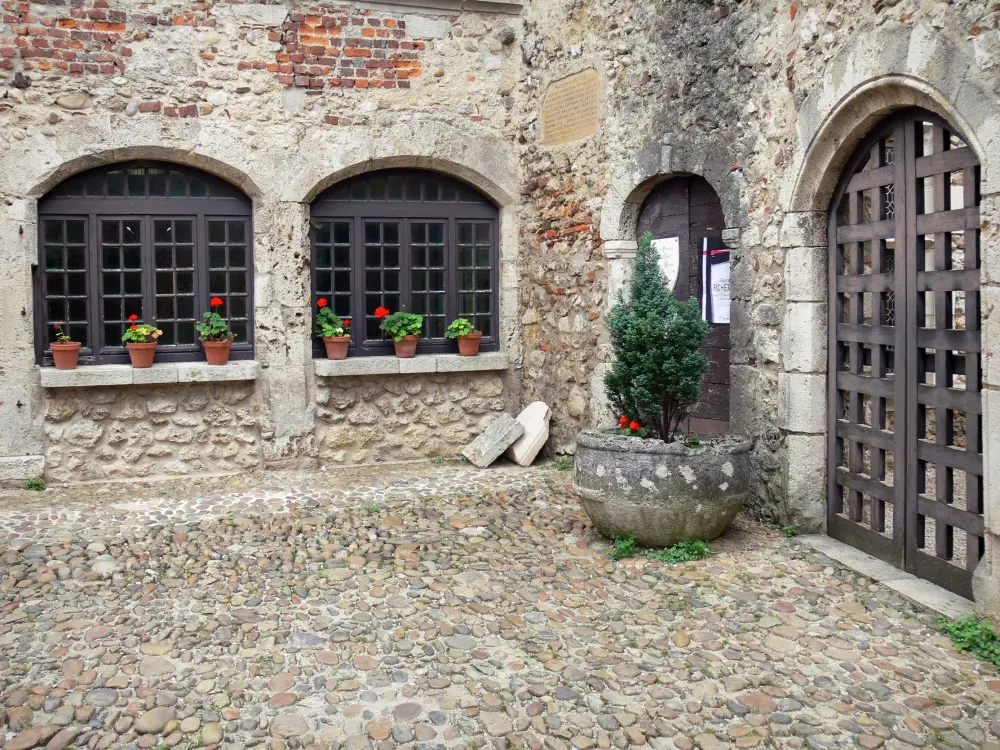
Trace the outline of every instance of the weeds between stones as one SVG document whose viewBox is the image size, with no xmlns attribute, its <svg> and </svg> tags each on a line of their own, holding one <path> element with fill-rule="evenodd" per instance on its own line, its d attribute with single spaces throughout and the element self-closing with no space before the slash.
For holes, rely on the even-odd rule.
<svg viewBox="0 0 1000 750">
<path fill-rule="evenodd" d="M 952 620 L 940 615 L 937 623 L 941 629 L 952 641 L 958 651 L 963 652 L 970 652 L 1000 668 L 1000 639 L 989 622 L 981 620 L 976 615 L 970 615 L 964 618 Z"/>
<path fill-rule="evenodd" d="M 658 549 L 646 548 L 637 544 L 635 537 L 622 538 L 617 537 L 610 555 L 612 559 L 617 560 L 629 558 L 640 555 L 669 564 L 689 562 L 705 558 L 711 553 L 710 547 L 702 540 L 682 541 L 668 548 Z"/>
</svg>

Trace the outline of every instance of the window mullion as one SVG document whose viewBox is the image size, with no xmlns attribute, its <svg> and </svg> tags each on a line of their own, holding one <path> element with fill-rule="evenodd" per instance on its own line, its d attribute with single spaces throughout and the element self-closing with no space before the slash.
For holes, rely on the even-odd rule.
<svg viewBox="0 0 1000 750">
<path fill-rule="evenodd" d="M 155 279 L 152 237 L 152 218 L 149 214 L 142 217 L 142 233 L 140 249 L 141 274 L 143 293 L 142 321 L 149 323 L 156 323 L 155 288 Z"/>
<path fill-rule="evenodd" d="M 409 312 L 413 312 L 412 295 L 412 259 L 410 218 L 400 218 L 400 225 L 399 275 L 400 297 L 401 307 Z"/>
<path fill-rule="evenodd" d="M 445 251 L 446 255 L 446 270 L 447 280 L 446 287 L 447 291 L 446 298 L 446 325 L 458 317 L 458 287 L 457 226 L 458 222 L 456 216 L 451 216 L 447 221 L 447 230 Z"/>
<path fill-rule="evenodd" d="M 103 308 L 101 294 L 101 254 L 99 238 L 99 219 L 96 211 L 87 215 L 85 235 L 87 239 L 86 261 L 88 265 L 88 291 L 90 316 L 88 323 L 90 342 L 95 364 L 99 364 L 101 360 L 101 353 L 104 347 Z"/>
<path fill-rule="evenodd" d="M 195 265 L 194 278 L 194 286 L 195 292 L 193 317 L 197 323 L 201 321 L 202 314 L 210 310 L 208 290 L 208 283 L 209 271 L 207 246 L 208 242 L 207 218 L 206 214 L 200 212 L 195 215 L 194 225 L 192 231 L 192 239 L 194 244 L 192 256 Z M 227 304 L 224 312 L 227 319 L 230 315 L 231 297 L 226 296 Z M 196 330 L 195 335 L 195 345 L 198 346 L 198 335 Z M 228 267 L 228 244 L 227 246 L 227 269 Z"/>
<path fill-rule="evenodd" d="M 352 320 L 352 335 L 355 340 L 355 345 L 359 352 L 367 353 L 368 349 L 365 344 L 367 323 L 364 311 L 365 306 L 364 279 L 364 249 L 361 235 L 363 227 L 363 221 L 359 213 L 350 218 L 352 228 L 351 237 L 352 283 L 351 306 L 353 315 Z M 331 220 L 331 232 L 334 225 Z"/>
</svg>

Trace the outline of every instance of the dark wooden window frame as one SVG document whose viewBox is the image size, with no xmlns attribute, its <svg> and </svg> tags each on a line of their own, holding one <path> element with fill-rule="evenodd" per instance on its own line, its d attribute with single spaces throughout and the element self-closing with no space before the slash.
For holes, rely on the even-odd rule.
<svg viewBox="0 0 1000 750">
<path fill-rule="evenodd" d="M 108 165 L 76 175 L 63 182 L 38 202 L 38 261 L 33 267 L 36 362 L 44 366 L 52 365 L 51 350 L 47 347 L 52 338 L 46 310 L 45 220 L 81 220 L 85 221 L 88 346 L 80 350 L 80 365 L 129 363 L 128 353 L 121 341 L 105 341 L 102 239 L 100 233 L 103 220 L 133 220 L 141 222 L 142 319 L 151 323 L 157 322 L 154 221 L 165 219 L 193 220 L 195 321 L 210 308 L 208 228 L 210 221 L 239 221 L 245 224 L 246 256 L 246 338 L 233 342 L 231 360 L 253 359 L 253 229 L 251 200 L 235 187 L 200 170 L 171 163 L 141 161 Z M 197 179 L 206 185 L 209 195 L 203 197 L 129 196 L 103 197 L 76 193 L 88 181 L 108 174 L 138 167 L 161 169 L 186 175 L 189 194 L 191 179 Z M 157 362 L 205 361 L 202 348 L 197 339 L 193 345 L 159 345 L 157 353 Z"/>
<path fill-rule="evenodd" d="M 380 170 L 363 174 L 332 186 L 314 200 L 311 207 L 311 287 L 314 309 L 319 298 L 332 296 L 326 291 L 319 293 L 317 286 L 318 258 L 316 236 L 320 224 L 331 222 L 331 238 L 334 232 L 333 222 L 350 222 L 350 311 L 353 333 L 349 351 L 352 356 L 377 356 L 394 354 L 393 342 L 389 339 L 370 340 L 365 338 L 365 222 L 399 222 L 399 298 L 402 311 L 410 311 L 412 258 L 410 225 L 441 222 L 445 224 L 445 325 L 459 317 L 474 317 L 459 313 L 459 276 L 458 251 L 459 225 L 465 223 L 484 223 L 490 226 L 490 316 L 493 329 L 492 335 L 482 337 L 481 351 L 499 351 L 499 212 L 497 207 L 473 187 L 449 176 L 426 170 Z M 457 187 L 466 200 L 374 200 L 343 197 L 361 182 L 390 177 L 402 180 L 407 184 L 430 179 L 430 183 Z M 417 354 L 448 354 L 457 352 L 456 342 L 446 338 L 427 339 L 422 336 Z M 321 340 L 314 336 L 314 357 L 325 357 Z"/>
</svg>

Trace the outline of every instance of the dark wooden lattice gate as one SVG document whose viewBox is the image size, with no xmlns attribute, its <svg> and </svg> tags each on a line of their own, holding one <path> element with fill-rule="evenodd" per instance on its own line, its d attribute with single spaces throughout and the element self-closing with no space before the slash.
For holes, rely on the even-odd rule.
<svg viewBox="0 0 1000 750">
<path fill-rule="evenodd" d="M 927 111 L 909 109 L 880 124 L 849 162 L 830 208 L 830 315 L 828 483 L 828 527 L 830 535 L 971 599 L 971 573 L 984 554 L 980 314 L 980 167 L 975 154 L 945 121 Z"/>
</svg>

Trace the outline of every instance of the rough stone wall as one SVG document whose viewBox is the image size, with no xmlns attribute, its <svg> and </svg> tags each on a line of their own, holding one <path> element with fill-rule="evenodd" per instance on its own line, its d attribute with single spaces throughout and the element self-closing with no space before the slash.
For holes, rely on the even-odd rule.
<svg viewBox="0 0 1000 750">
<path fill-rule="evenodd" d="M 753 438 L 755 511 L 764 517 L 817 526 L 824 516 L 822 481 L 825 471 L 825 385 L 809 390 L 825 376 L 825 348 L 803 347 L 803 339 L 825 342 L 825 266 L 792 251 L 816 237 L 825 245 L 823 224 L 783 233 L 789 200 L 781 191 L 798 178 L 802 154 L 811 144 L 800 140 L 803 116 L 834 106 L 809 100 L 827 78 L 848 79 L 861 64 L 848 50 L 861 34 L 910 34 L 910 52 L 875 46 L 854 52 L 866 58 L 886 54 L 885 68 L 928 79 L 953 64 L 955 80 L 977 77 L 996 92 L 1000 13 L 994 2 L 978 0 L 953 5 L 942 0 L 853 3 L 824 0 L 729 2 L 606 0 L 557 0 L 532 5 L 526 10 L 521 48 L 526 72 L 516 90 L 517 141 L 523 173 L 522 290 L 526 400 L 542 399 L 554 405 L 552 448 L 571 452 L 574 435 L 599 415 L 600 368 L 610 359 L 604 324 L 609 287 L 616 286 L 614 262 L 602 243 L 634 238 L 637 209 L 654 184 L 672 174 L 703 174 L 720 194 L 729 228 L 725 237 L 733 249 L 731 409 L 732 430 Z M 593 66 L 602 75 L 605 112 L 600 132 L 592 138 L 552 148 L 543 147 L 538 118 L 545 82 Z M 967 72 L 943 51 L 949 45 L 963 49 L 974 63 Z M 798 280 L 799 290 L 788 291 L 785 279 Z M 913 102 L 900 96 L 899 107 Z"/>
<path fill-rule="evenodd" d="M 476 373 L 467 375 L 390 376 L 379 378 L 318 378 L 317 397 L 317 429 L 318 457 L 323 463 L 344 464 L 372 463 L 433 457 L 453 457 L 494 419 L 511 406 L 505 402 L 503 378 L 497 373 Z"/>
<path fill-rule="evenodd" d="M 261 462 L 260 400 L 251 383 L 144 387 L 67 388 L 51 390 L 46 401 L 45 426 L 47 476 L 54 481 L 73 481 L 231 472 L 259 467 Z"/>
</svg>

